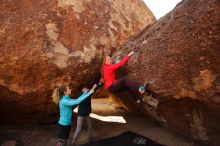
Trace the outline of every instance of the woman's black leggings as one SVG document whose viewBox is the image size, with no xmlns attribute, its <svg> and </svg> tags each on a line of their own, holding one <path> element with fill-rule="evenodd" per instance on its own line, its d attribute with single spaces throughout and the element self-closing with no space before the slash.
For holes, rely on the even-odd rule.
<svg viewBox="0 0 220 146">
<path fill-rule="evenodd" d="M 122 88 L 129 87 L 136 90 L 137 92 L 139 89 L 139 85 L 138 85 L 135 83 L 131 81 L 126 77 L 123 77 L 121 78 L 111 85 L 108 89 L 110 92 L 114 93 L 122 89 Z"/>
<path fill-rule="evenodd" d="M 59 128 L 58 137 L 58 142 L 57 146 L 67 146 L 67 142 L 71 127 L 70 125 L 66 126 L 64 125 L 58 124 Z"/>
</svg>

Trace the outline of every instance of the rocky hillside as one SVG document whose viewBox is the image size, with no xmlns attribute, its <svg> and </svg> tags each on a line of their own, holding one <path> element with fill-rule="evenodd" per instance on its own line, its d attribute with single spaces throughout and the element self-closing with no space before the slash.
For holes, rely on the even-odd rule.
<svg viewBox="0 0 220 146">
<path fill-rule="evenodd" d="M 150 97 L 145 97 L 141 110 L 148 114 L 150 114 L 160 122 L 164 124 L 176 134 L 190 138 L 208 145 L 220 145 L 220 141 L 219 137 L 220 131 L 220 58 L 220 1 L 216 0 L 184 0 L 176 6 L 176 8 L 157 22 L 128 40 L 121 48 L 119 52 L 114 54 L 114 57 L 122 58 L 132 50 L 137 51 L 129 61 L 126 67 L 119 71 L 119 75 L 127 75 L 132 80 L 141 84 L 148 80 L 154 82 L 149 91 L 151 96 L 155 96 L 156 102 Z M 123 93 L 119 94 L 123 102 L 129 107 L 134 109 L 138 106 L 132 102 L 128 102 L 129 93 Z"/>
</svg>

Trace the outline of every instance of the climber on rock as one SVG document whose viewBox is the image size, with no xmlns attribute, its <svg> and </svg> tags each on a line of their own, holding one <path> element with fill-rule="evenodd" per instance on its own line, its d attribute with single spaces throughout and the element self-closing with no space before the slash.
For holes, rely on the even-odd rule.
<svg viewBox="0 0 220 146">
<path fill-rule="evenodd" d="M 149 85 L 148 83 L 144 84 L 145 85 L 140 86 L 137 84 L 131 81 L 126 77 L 123 77 L 117 80 L 116 81 L 115 70 L 117 69 L 124 65 L 129 59 L 133 54 L 135 52 L 133 51 L 131 52 L 119 62 L 115 64 L 113 64 L 112 59 L 108 56 L 105 57 L 103 62 L 102 69 L 102 73 L 104 80 L 105 89 L 106 89 L 112 93 L 116 93 L 120 90 L 125 87 L 128 87 L 133 89 L 137 91 L 141 94 L 144 94 L 145 92 L 145 87 Z M 141 101 L 140 97 L 137 101 L 137 103 L 140 103 L 140 99 Z"/>
</svg>

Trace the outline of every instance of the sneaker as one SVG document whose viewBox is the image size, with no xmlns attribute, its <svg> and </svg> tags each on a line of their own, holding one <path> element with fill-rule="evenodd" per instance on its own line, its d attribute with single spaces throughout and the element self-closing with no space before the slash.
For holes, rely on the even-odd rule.
<svg viewBox="0 0 220 146">
<path fill-rule="evenodd" d="M 143 85 L 139 87 L 139 91 L 141 94 L 145 93 L 145 90 L 146 84 Z"/>
<path fill-rule="evenodd" d="M 143 83 L 145 84 L 139 87 L 139 92 L 142 94 L 144 94 L 146 89 L 149 88 L 150 84 L 151 83 L 145 82 L 147 83 Z"/>
<path fill-rule="evenodd" d="M 140 86 L 139 91 L 140 94 L 144 94 L 145 92 L 145 88 L 144 90 L 142 86 L 141 88 Z"/>
</svg>

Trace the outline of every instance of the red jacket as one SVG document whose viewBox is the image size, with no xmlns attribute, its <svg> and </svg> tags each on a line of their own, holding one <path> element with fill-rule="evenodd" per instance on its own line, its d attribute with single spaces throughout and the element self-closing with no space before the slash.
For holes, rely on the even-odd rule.
<svg viewBox="0 0 220 146">
<path fill-rule="evenodd" d="M 129 57 L 127 56 L 124 58 L 119 62 L 115 64 L 110 65 L 104 64 L 103 69 L 103 74 L 105 87 L 106 89 L 110 87 L 112 84 L 113 83 L 116 81 L 116 77 L 114 72 L 115 70 L 123 65 L 128 61 Z"/>
</svg>

